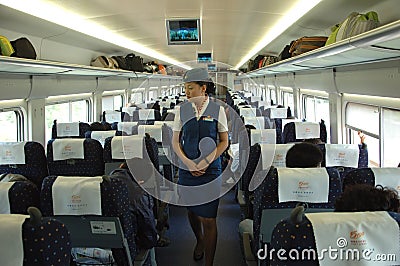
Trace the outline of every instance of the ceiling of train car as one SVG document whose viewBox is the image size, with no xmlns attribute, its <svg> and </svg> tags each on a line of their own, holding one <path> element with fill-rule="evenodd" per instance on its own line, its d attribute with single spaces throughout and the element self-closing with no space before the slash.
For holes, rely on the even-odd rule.
<svg viewBox="0 0 400 266">
<path fill-rule="evenodd" d="M 295 0 L 270 0 L 266 1 L 254 0 L 191 0 L 137 1 L 121 0 L 117 1 L 99 0 L 88 0 L 48 1 L 43 2 L 54 4 L 59 8 L 72 12 L 91 22 L 102 26 L 113 32 L 177 61 L 184 62 L 196 60 L 196 52 L 212 52 L 214 61 L 221 62 L 235 67 L 253 46 L 294 6 Z M 347 16 L 352 11 L 364 11 L 382 1 L 370 0 L 324 0 L 257 53 L 277 55 L 290 40 L 298 38 L 304 35 L 327 35 L 330 27 Z M 113 40 L 100 40 L 46 21 L 1 5 L 0 14 L 0 24 L 2 28 L 28 33 L 35 36 L 74 45 L 108 54 L 128 53 L 129 49 L 113 45 Z M 202 45 L 179 45 L 169 46 L 167 42 L 165 20 L 171 18 L 201 18 L 202 24 Z M 150 55 L 142 55 L 149 60 L 155 59 Z M 161 59 L 163 63 L 171 64 L 171 62 Z M 1 0 L 0 3 L 8 2 Z"/>
</svg>

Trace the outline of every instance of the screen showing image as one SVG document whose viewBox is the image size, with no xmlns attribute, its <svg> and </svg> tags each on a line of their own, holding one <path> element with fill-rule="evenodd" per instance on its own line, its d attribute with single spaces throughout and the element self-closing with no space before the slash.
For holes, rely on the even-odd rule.
<svg viewBox="0 0 400 266">
<path fill-rule="evenodd" d="M 200 30 L 200 26 L 199 19 L 185 19 L 183 20 L 167 20 L 167 30 L 168 44 L 201 44 Z"/>
<path fill-rule="evenodd" d="M 197 59 L 198 63 L 211 63 L 212 61 L 212 54 L 210 53 L 198 53 L 197 55 Z"/>
<path fill-rule="evenodd" d="M 217 71 L 217 67 L 216 64 L 208 64 L 207 67 L 208 67 L 208 71 L 212 72 L 216 72 Z"/>
</svg>

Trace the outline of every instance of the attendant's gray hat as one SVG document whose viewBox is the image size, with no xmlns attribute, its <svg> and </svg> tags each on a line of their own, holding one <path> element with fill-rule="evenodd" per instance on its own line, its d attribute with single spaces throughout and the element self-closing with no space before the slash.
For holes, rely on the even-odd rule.
<svg viewBox="0 0 400 266">
<path fill-rule="evenodd" d="M 209 77 L 207 69 L 203 68 L 197 68 L 189 70 L 184 74 L 183 78 L 183 82 L 192 82 L 197 81 L 212 82 L 212 79 Z"/>
</svg>

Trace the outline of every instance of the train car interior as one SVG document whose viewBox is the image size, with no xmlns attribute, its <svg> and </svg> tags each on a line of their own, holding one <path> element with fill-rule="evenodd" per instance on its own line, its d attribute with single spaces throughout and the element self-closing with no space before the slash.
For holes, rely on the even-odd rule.
<svg viewBox="0 0 400 266">
<path fill-rule="evenodd" d="M 397 0 L 248 0 L 139 1 L 69 0 L 0 0 L 0 193 L 0 257 L 6 266 L 27 265 L 149 265 L 154 266 L 221 265 L 400 265 L 400 158 L 397 154 L 400 147 L 400 16 Z M 196 86 L 205 90 L 200 92 L 201 104 L 190 96 Z M 212 157 L 203 155 L 203 145 L 212 145 Z M 198 214 L 198 205 L 207 207 L 207 215 Z M 218 214 L 207 216 L 214 202 Z M 215 174 L 211 182 L 198 181 L 203 174 L 204 179 Z M 191 110 L 198 120 L 190 120 Z"/>
</svg>

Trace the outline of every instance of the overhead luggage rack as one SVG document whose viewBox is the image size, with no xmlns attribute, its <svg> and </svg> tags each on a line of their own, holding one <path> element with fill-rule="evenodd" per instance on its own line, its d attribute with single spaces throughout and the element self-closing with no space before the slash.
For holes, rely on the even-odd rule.
<svg viewBox="0 0 400 266">
<path fill-rule="evenodd" d="M 49 61 L 39 60 L 0 56 L 0 73 L 33 75 L 35 76 L 50 75 L 86 76 L 99 77 L 111 77 L 134 78 L 145 78 L 168 79 L 182 79 L 178 76 L 172 76 L 131 71 L 116 69 L 109 69 L 89 66 L 69 64 L 65 63 Z"/>
<path fill-rule="evenodd" d="M 333 68 L 339 66 L 345 66 L 372 63 L 387 60 L 400 58 L 400 20 L 394 22 L 356 36 L 311 51 L 267 66 L 247 73 L 236 78 L 239 79 L 288 73 L 296 73 L 311 70 Z"/>
</svg>

